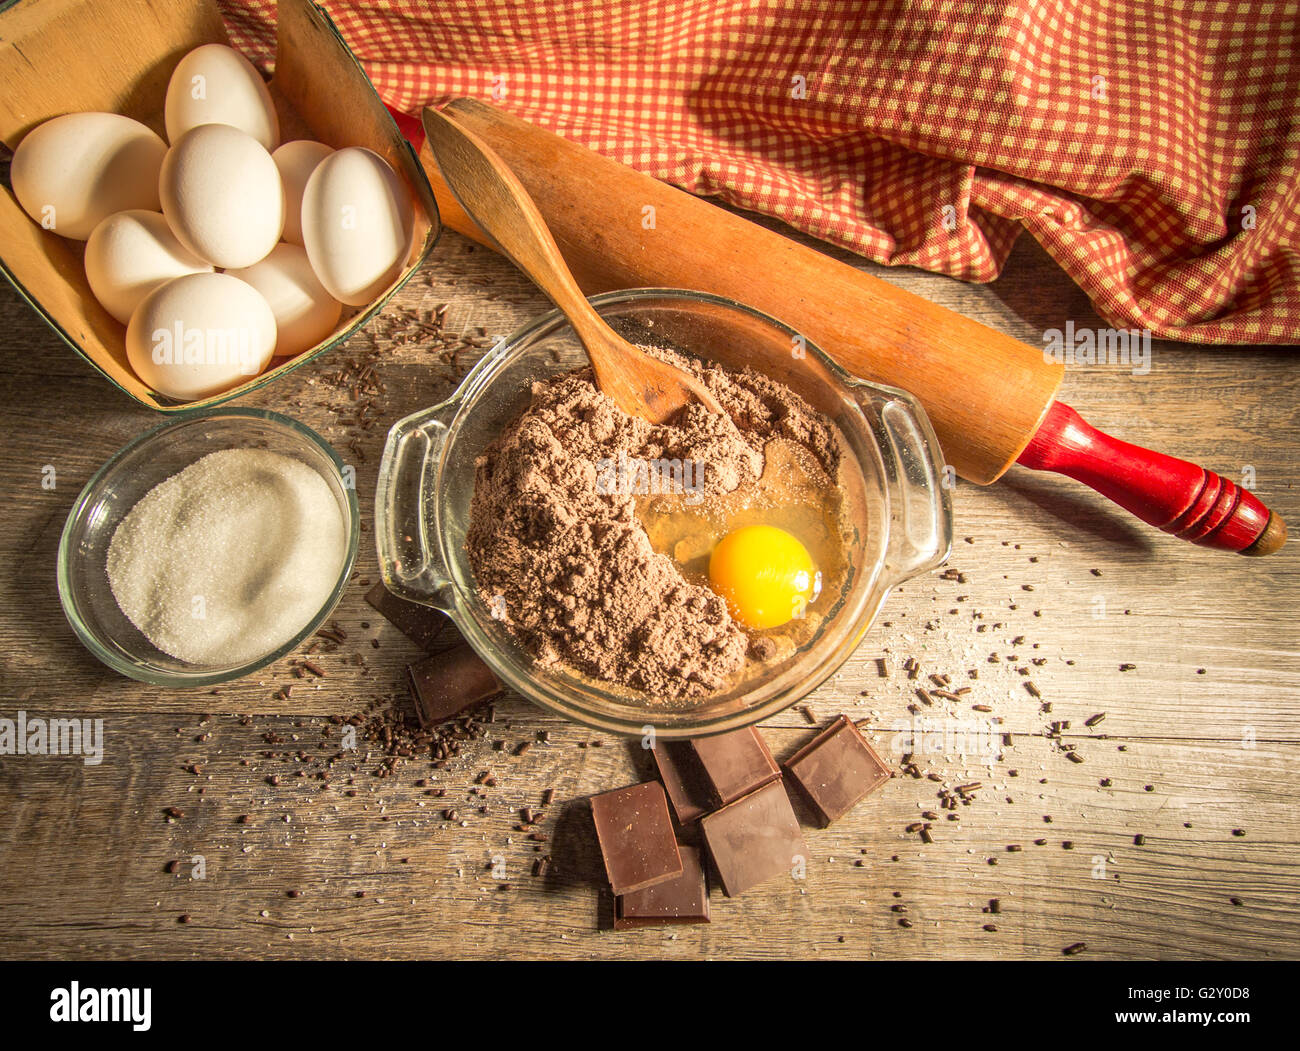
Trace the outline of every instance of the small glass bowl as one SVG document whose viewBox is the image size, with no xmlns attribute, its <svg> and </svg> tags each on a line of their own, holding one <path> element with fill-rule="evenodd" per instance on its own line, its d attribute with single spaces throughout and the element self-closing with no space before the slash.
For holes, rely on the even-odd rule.
<svg viewBox="0 0 1300 1051">
<path fill-rule="evenodd" d="M 58 553 L 58 591 L 66 617 L 82 643 L 104 664 L 131 678 L 156 685 L 178 687 L 205 687 L 241 678 L 286 656 L 322 625 L 336 607 L 349 578 L 358 548 L 359 516 L 355 488 L 345 483 L 344 466 L 330 445 L 313 430 L 285 416 L 264 410 L 220 407 L 163 424 L 133 440 L 110 459 L 84 487 L 65 522 Z M 106 566 L 108 548 L 119 523 L 152 488 L 210 453 L 233 448 L 262 449 L 290 456 L 316 470 L 331 488 L 344 523 L 346 550 L 342 569 L 322 609 L 288 642 L 254 661 L 235 665 L 207 666 L 181 661 L 157 649 L 121 611 L 110 589 Z"/>
</svg>

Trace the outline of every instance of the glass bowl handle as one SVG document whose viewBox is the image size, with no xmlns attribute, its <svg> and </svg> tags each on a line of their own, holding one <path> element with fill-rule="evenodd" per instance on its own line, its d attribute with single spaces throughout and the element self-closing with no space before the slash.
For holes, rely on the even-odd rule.
<svg viewBox="0 0 1300 1051">
<path fill-rule="evenodd" d="M 951 487 L 937 437 L 923 408 L 913 396 L 902 390 L 881 385 L 857 383 L 853 394 L 875 431 L 885 469 L 885 478 L 890 504 L 889 541 L 883 575 L 885 584 L 892 587 L 942 564 L 950 554 L 952 539 Z"/>
<path fill-rule="evenodd" d="M 450 612 L 449 578 L 425 496 L 435 491 L 436 476 L 450 425 L 459 405 L 456 398 L 399 420 L 389 431 L 381 461 L 375 507 L 376 542 L 381 573 L 385 586 L 399 597 Z"/>
</svg>

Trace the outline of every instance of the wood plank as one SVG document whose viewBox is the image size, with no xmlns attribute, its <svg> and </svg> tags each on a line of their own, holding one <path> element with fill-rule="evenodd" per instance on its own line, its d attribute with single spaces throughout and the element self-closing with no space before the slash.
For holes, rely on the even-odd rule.
<svg viewBox="0 0 1300 1051">
<path fill-rule="evenodd" d="M 270 787 L 263 734 L 297 735 L 312 752 L 326 716 L 349 715 L 402 689 L 402 669 L 418 653 L 363 602 L 362 580 L 378 578 L 369 533 L 338 617 L 350 641 L 321 659 L 329 678 L 302 684 L 282 666 L 218 692 L 176 693 L 127 681 L 98 666 L 70 634 L 54 591 L 54 559 L 63 520 L 80 487 L 121 444 L 159 421 L 96 377 L 10 290 L 0 291 L 0 427 L 10 484 L 0 537 L 0 711 L 104 717 L 110 756 L 96 768 L 72 758 L 0 757 L 0 956 L 661 956 L 674 958 L 1058 956 L 1065 943 L 1087 941 L 1089 956 L 1187 957 L 1300 956 L 1300 916 L 1294 896 L 1300 823 L 1283 790 L 1300 750 L 1300 641 L 1294 604 L 1300 565 L 1294 546 L 1264 561 L 1205 552 L 1147 529 L 1069 481 L 1017 469 L 991 489 L 959 485 L 953 566 L 967 581 L 927 578 L 897 591 L 859 652 L 808 701 L 819 721 L 841 712 L 869 720 L 890 761 L 908 705 L 954 719 L 993 718 L 1013 742 L 992 769 L 944 754 L 924 761 L 943 777 L 1006 785 L 937 827 L 928 848 L 902 829 L 935 803 L 939 783 L 900 776 L 832 830 L 809 829 L 809 878 L 770 885 L 735 902 L 716 896 L 709 928 L 613 934 L 581 796 L 649 775 L 635 748 L 565 722 L 512 697 L 501 700 L 491 734 L 442 772 L 412 763 L 391 780 L 359 775 L 356 798 L 298 777 Z M 1185 347 L 1157 341 L 1149 376 L 1112 366 L 1070 369 L 1063 397 L 1102 428 L 1234 475 L 1252 464 L 1261 498 L 1296 519 L 1293 472 L 1300 380 L 1287 349 Z M 1053 325 L 1100 325 L 1081 294 L 1041 251 L 1022 241 L 1002 279 L 983 288 L 913 271 L 854 264 L 1034 343 Z M 449 233 L 396 306 L 425 311 L 446 302 L 451 325 L 491 341 L 543 311 L 545 301 L 503 261 Z M 333 364 L 366 349 L 364 339 L 245 401 L 289 412 L 345 447 L 349 399 L 322 380 Z M 445 364 L 418 347 L 384 341 L 385 422 L 447 396 L 479 352 Z M 511 827 L 547 786 L 558 790 L 546 824 L 557 868 L 546 879 L 527 876 L 534 852 Z M 383 427 L 361 435 L 356 465 L 364 518 L 371 512 Z M 779 755 L 789 755 L 812 731 L 801 713 L 788 711 L 765 726 Z M 962 702 L 922 705 L 913 691 L 934 670 L 973 690 Z M 470 825 L 445 822 L 414 780 L 436 774 Z M 209 860 L 206 881 L 162 873 L 164 863 L 200 852 Z M 501 776 L 477 815 L 465 793 L 488 765 Z M 541 730 L 553 739 L 518 758 L 492 751 L 492 740 L 532 741 Z M 1058 719 L 1086 762 L 1070 763 L 1044 733 Z M 500 852 L 512 887 L 502 893 L 485 866 Z M 982 931 L 988 897 L 1003 901 L 996 934 Z M 907 681 L 900 661 L 920 658 L 922 680 Z M 901 929 L 889 906 L 902 903 L 916 925 Z M 1107 857 L 1107 880 L 1090 877 L 1095 855 Z M 45 464 L 58 472 L 54 490 L 40 486 Z M 187 817 L 167 825 L 164 806 L 181 806 Z M 891 661 L 891 677 L 880 679 L 874 657 Z M 289 700 L 273 696 L 285 681 L 297 684 Z"/>
<path fill-rule="evenodd" d="M 633 957 L 644 954 L 749 958 L 784 956 L 981 957 L 995 952 L 1054 959 L 1066 944 L 1084 940 L 1090 957 L 1166 958 L 1294 955 L 1300 928 L 1294 909 L 1297 840 L 1290 801 L 1275 787 L 1300 756 L 1296 744 L 1261 747 L 1245 764 L 1239 750 L 1186 742 L 1112 740 L 1109 760 L 1080 767 L 1067 762 L 1042 737 L 1020 737 L 1013 749 L 1018 778 L 996 772 L 957 822 L 935 821 L 932 845 L 903 830 L 935 801 L 936 783 L 899 776 L 828 831 L 807 827 L 807 878 L 775 880 L 737 900 L 716 895 L 709 928 L 614 934 L 590 817 L 579 797 L 647 776 L 637 744 L 598 739 L 574 724 L 549 723 L 551 741 L 518 756 L 492 750 L 494 740 L 534 740 L 537 721 L 527 706 L 506 703 L 487 734 L 441 772 L 413 759 L 389 779 L 371 777 L 375 762 L 360 761 L 356 797 L 346 798 L 344 773 L 327 789 L 308 776 L 266 785 L 267 771 L 289 771 L 296 763 L 256 758 L 269 732 L 314 756 L 337 748 L 338 733 L 322 743 L 323 720 L 259 716 L 250 726 L 216 715 L 202 725 L 187 714 L 108 716 L 106 762 L 90 768 L 74 757 L 33 758 L 0 766 L 0 788 L 8 801 L 2 845 L 11 862 L 0 870 L 0 942 L 6 954 L 167 956 L 426 956 L 449 950 L 460 956 Z M 555 868 L 547 878 L 530 876 L 534 844 L 514 829 L 520 806 L 539 807 Z M 764 729 L 779 757 L 789 756 L 810 734 L 802 729 Z M 938 762 L 949 784 L 983 773 L 978 765 Z M 466 788 L 480 769 L 492 769 L 499 785 L 471 796 Z M 540 786 L 554 787 L 561 804 L 540 808 Z M 426 778 L 449 794 L 433 799 L 416 782 Z M 30 892 L 33 872 L 48 873 L 38 900 Z M 195 856 L 204 858 L 204 879 L 190 878 Z M 455 807 L 466 826 L 442 818 L 443 807 Z M 996 917 L 981 911 L 991 897 L 1002 903 Z M 172 805 L 184 814 L 170 824 L 162 811 Z M 1110 788 L 1097 786 L 1101 770 L 1114 780 Z M 502 858 L 504 881 L 490 870 Z"/>
</svg>

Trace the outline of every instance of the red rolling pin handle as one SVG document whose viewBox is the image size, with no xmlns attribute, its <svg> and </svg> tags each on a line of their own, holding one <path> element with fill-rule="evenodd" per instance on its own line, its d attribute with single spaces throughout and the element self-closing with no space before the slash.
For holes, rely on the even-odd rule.
<svg viewBox="0 0 1300 1051">
<path fill-rule="evenodd" d="M 1016 462 L 1033 469 L 1053 471 L 1081 481 L 1151 525 L 1195 544 L 1252 555 L 1268 554 L 1280 548 L 1286 539 L 1286 524 L 1261 503 L 1251 492 L 1200 466 L 1115 439 L 1086 423 L 1075 410 L 1058 401 L 1051 406 L 1042 425 Z"/>
<path fill-rule="evenodd" d="M 426 137 L 420 119 L 395 108 L 385 102 L 385 107 L 393 118 L 399 130 L 417 152 L 423 144 Z"/>
</svg>

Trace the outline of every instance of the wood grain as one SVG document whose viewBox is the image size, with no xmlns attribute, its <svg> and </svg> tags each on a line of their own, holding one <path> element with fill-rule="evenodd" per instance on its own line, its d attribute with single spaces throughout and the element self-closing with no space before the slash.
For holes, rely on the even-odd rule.
<svg viewBox="0 0 1300 1051">
<path fill-rule="evenodd" d="M 82 364 L 8 288 L 0 292 L 0 425 L 9 487 L 0 526 L 0 712 L 104 718 L 107 757 L 96 767 L 72 757 L 0 757 L 0 955 L 8 957 L 979 958 L 991 955 L 1052 959 L 1079 940 L 1091 957 L 1300 957 L 1300 823 L 1290 795 L 1300 753 L 1300 659 L 1295 605 L 1300 559 L 1293 548 L 1259 561 L 1202 551 L 1142 526 L 1070 481 L 1013 468 L 996 487 L 958 486 L 953 566 L 966 581 L 926 577 L 897 591 L 859 652 L 808 701 L 815 718 L 868 718 L 878 749 L 895 763 L 908 704 L 958 717 L 994 717 L 1012 738 L 992 767 L 945 754 L 920 758 L 943 782 L 900 776 L 828 831 L 809 827 L 807 878 L 773 882 L 733 901 L 715 892 L 709 927 L 614 933 L 583 796 L 649 775 L 639 747 L 561 721 L 512 696 L 497 702 L 495 723 L 443 771 L 414 760 L 382 780 L 361 750 L 327 788 L 264 750 L 323 751 L 326 720 L 403 691 L 402 670 L 417 652 L 363 603 L 363 580 L 378 580 L 373 547 L 364 539 L 355 582 L 337 613 L 350 641 L 321 660 L 327 679 L 294 681 L 285 664 L 214 694 L 150 689 L 108 673 L 79 646 L 62 617 L 54 587 L 54 556 L 62 523 L 82 484 L 122 443 L 158 422 Z M 1068 371 L 1062 396 L 1112 434 L 1198 461 L 1236 479 L 1252 466 L 1261 499 L 1292 517 L 1300 382 L 1289 349 L 1189 348 L 1158 342 L 1149 376 L 1106 367 Z M 283 410 L 323 432 L 356 465 L 363 515 L 368 520 L 385 424 L 447 395 L 479 351 L 445 362 L 416 344 L 383 340 L 384 423 L 361 435 L 344 424 L 351 400 L 325 380 L 341 363 L 369 352 L 365 337 L 243 402 Z M 1050 326 L 1099 324 L 1079 290 L 1038 250 L 1022 241 L 1002 279 L 984 288 L 836 257 L 1034 344 Z M 544 310 L 543 298 L 504 261 L 450 233 L 389 312 L 447 305 L 446 325 L 489 342 Z M 931 846 L 904 831 L 949 786 L 977 779 L 985 786 L 952 823 L 939 816 Z M 530 875 L 535 846 L 513 827 L 547 787 L 558 793 L 543 822 L 555 868 L 544 878 Z M 780 759 L 813 734 L 804 715 L 791 710 L 763 727 Z M 931 671 L 973 688 L 963 702 L 926 708 L 913 693 Z M 1086 762 L 1070 763 L 1047 732 L 1055 719 Z M 499 783 L 470 798 L 476 774 L 489 768 Z M 909 682 L 900 665 L 910 655 L 921 661 L 921 680 Z M 487 867 L 503 857 L 508 891 Z M 193 856 L 205 858 L 205 879 L 190 878 Z M 45 466 L 56 470 L 56 488 L 41 487 Z M 996 918 L 980 911 L 991 897 L 1002 903 Z"/>
</svg>

